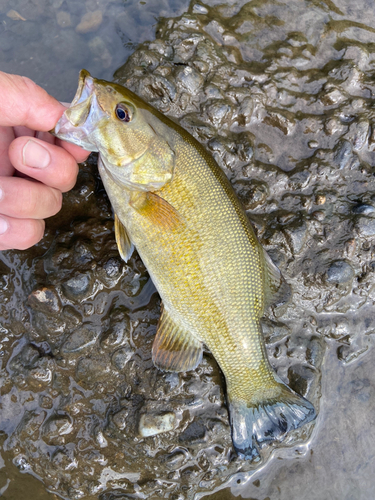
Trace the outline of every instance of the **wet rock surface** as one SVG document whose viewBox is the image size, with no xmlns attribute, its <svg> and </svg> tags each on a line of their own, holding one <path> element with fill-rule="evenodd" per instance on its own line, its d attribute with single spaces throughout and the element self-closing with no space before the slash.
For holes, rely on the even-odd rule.
<svg viewBox="0 0 375 500">
<path fill-rule="evenodd" d="M 332 347 L 343 371 L 365 359 L 372 342 L 375 280 L 374 156 L 373 77 L 375 15 L 364 5 L 353 11 L 350 2 L 317 6 L 298 1 L 278 4 L 236 2 L 226 5 L 213 1 L 191 4 L 189 13 L 175 19 L 165 18 L 158 24 L 156 40 L 142 45 L 114 77 L 167 115 L 176 120 L 205 145 L 228 176 L 241 199 L 264 247 L 283 273 L 292 290 L 292 297 L 269 310 L 262 321 L 269 359 L 281 378 L 320 407 L 322 361 L 328 345 Z M 256 470 L 259 465 L 238 460 L 232 449 L 222 376 L 213 357 L 207 352 L 197 371 L 167 375 L 152 367 L 151 348 L 160 312 L 159 299 L 136 252 L 128 264 L 121 261 L 114 241 L 112 211 L 91 159 L 81 170 L 76 187 L 65 196 L 63 212 L 49 221 L 46 238 L 29 252 L 3 252 L 0 263 L 2 352 L 0 424 L 7 437 L 3 446 L 19 469 L 35 473 L 49 490 L 69 499 L 162 498 L 186 500 L 211 492 L 225 483 L 233 473 Z M 288 436 L 277 452 L 299 456 L 313 429 L 314 423 Z M 365 398 L 372 383 L 351 389 Z M 368 29 L 358 26 L 365 11 Z M 272 451 L 272 447 L 264 450 L 265 461 Z"/>
</svg>

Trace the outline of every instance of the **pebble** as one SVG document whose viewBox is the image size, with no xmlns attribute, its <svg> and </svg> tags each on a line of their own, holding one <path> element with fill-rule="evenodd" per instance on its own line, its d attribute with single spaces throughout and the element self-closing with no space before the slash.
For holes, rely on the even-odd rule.
<svg viewBox="0 0 375 500">
<path fill-rule="evenodd" d="M 59 11 L 56 13 L 56 17 L 57 23 L 60 27 L 64 28 L 71 27 L 72 25 L 71 17 L 69 12 L 63 11 Z"/>
<path fill-rule="evenodd" d="M 110 258 L 103 266 L 107 276 L 111 278 L 113 278 L 119 275 L 121 271 L 122 263 L 119 258 Z"/>
<path fill-rule="evenodd" d="M 287 237 L 288 241 L 291 246 L 294 253 L 296 254 L 300 253 L 305 243 L 307 235 L 307 227 L 304 221 L 299 226 L 295 227 L 285 228 L 284 231 Z"/>
<path fill-rule="evenodd" d="M 25 21 L 27 20 L 16 11 L 12 9 L 7 12 L 7 17 L 15 21 Z"/>
<path fill-rule="evenodd" d="M 195 70 L 189 66 L 187 66 L 176 75 L 176 78 L 190 94 L 195 95 L 201 87 L 204 81 L 204 77 Z"/>
<path fill-rule="evenodd" d="M 93 346 L 100 334 L 97 331 L 89 329 L 85 327 L 81 327 L 69 336 L 67 340 L 63 344 L 60 351 L 64 354 L 79 353 Z"/>
<path fill-rule="evenodd" d="M 354 271 L 350 264 L 344 261 L 337 261 L 332 263 L 327 272 L 326 277 L 327 281 L 332 284 L 343 284 L 347 283 L 353 279 L 354 275 Z"/>
<path fill-rule="evenodd" d="M 129 410 L 126 408 L 124 408 L 114 414 L 112 418 L 113 423 L 114 423 L 119 430 L 125 430 L 127 426 L 128 422 L 127 422 L 129 414 Z"/>
<path fill-rule="evenodd" d="M 59 436 L 70 434 L 73 430 L 73 421 L 69 414 L 60 415 L 58 414 L 54 414 L 47 420 L 43 426 L 42 432 L 44 441 L 48 442 Z"/>
<path fill-rule="evenodd" d="M 76 32 L 82 34 L 96 31 L 101 24 L 103 20 L 103 15 L 100 9 L 95 11 L 84 14 L 80 22 L 76 27 Z"/>
<path fill-rule="evenodd" d="M 344 169 L 348 167 L 353 157 L 352 150 L 352 146 L 349 141 L 345 140 L 344 140 L 339 147 L 334 157 L 335 162 L 339 168 L 340 169 Z"/>
<path fill-rule="evenodd" d="M 76 299 L 84 295 L 88 291 L 90 284 L 90 277 L 86 274 L 80 274 L 70 279 L 62 285 L 64 291 L 67 296 Z"/>
<path fill-rule="evenodd" d="M 120 371 L 124 369 L 126 365 L 129 361 L 134 353 L 130 346 L 126 346 L 121 348 L 114 352 L 112 356 L 111 361 L 115 368 L 116 368 Z"/>
<path fill-rule="evenodd" d="M 199 421 L 193 421 L 185 430 L 185 431 L 181 433 L 179 437 L 179 441 L 191 444 L 204 442 L 206 435 L 206 429 L 203 424 Z"/>
<path fill-rule="evenodd" d="M 55 289 L 51 287 L 44 287 L 35 290 L 28 296 L 28 303 L 33 309 L 49 315 L 60 312 L 62 307 L 60 299 Z"/>
<path fill-rule="evenodd" d="M 370 237 L 375 236 L 375 218 L 370 218 L 368 217 L 362 216 L 357 219 L 355 226 L 360 235 L 364 236 L 365 237 Z"/>
<path fill-rule="evenodd" d="M 195 4 L 193 7 L 193 13 L 202 14 L 204 14 L 203 15 L 208 13 L 208 9 L 202 5 L 198 4 Z"/>
<path fill-rule="evenodd" d="M 358 205 L 352 208 L 352 212 L 355 214 L 366 215 L 368 216 L 374 213 L 375 211 L 375 207 L 371 205 L 363 204 L 362 205 Z"/>
<path fill-rule="evenodd" d="M 296 364 L 288 369 L 288 374 L 289 384 L 291 388 L 299 394 L 306 397 L 307 394 L 314 380 L 315 376 L 315 371 L 311 368 L 307 366 L 301 365 Z"/>
<path fill-rule="evenodd" d="M 139 434 L 143 437 L 147 437 L 170 431 L 174 429 L 176 422 L 176 418 L 175 414 L 171 412 L 160 414 L 143 414 L 140 419 L 139 426 Z"/>
</svg>

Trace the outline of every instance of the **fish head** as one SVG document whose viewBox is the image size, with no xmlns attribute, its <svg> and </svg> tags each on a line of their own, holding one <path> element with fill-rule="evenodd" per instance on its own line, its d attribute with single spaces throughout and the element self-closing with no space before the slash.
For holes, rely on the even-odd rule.
<svg viewBox="0 0 375 500">
<path fill-rule="evenodd" d="M 171 180 L 174 168 L 174 153 L 163 133 L 157 132 L 157 128 L 163 128 L 155 110 L 132 92 L 121 85 L 92 77 L 88 71 L 81 69 L 77 92 L 69 108 L 65 111 L 52 132 L 59 138 L 78 145 L 89 151 L 99 152 L 103 165 L 117 182 L 131 189 L 137 189 L 145 191 L 158 189 Z"/>
</svg>

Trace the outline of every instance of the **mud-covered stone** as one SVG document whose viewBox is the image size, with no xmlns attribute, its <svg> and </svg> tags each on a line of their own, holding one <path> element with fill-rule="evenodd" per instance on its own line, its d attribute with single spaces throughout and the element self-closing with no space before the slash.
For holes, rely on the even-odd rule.
<svg viewBox="0 0 375 500">
<path fill-rule="evenodd" d="M 173 430 L 176 424 L 176 417 L 174 413 L 170 412 L 166 412 L 162 414 L 145 414 L 141 415 L 139 425 L 139 434 L 143 437 L 147 437 L 155 435 Z"/>
<path fill-rule="evenodd" d="M 333 284 L 337 284 L 337 285 L 346 283 L 352 280 L 354 276 L 354 271 L 351 265 L 344 261 L 336 261 L 330 265 L 327 271 L 327 281 Z"/>
</svg>

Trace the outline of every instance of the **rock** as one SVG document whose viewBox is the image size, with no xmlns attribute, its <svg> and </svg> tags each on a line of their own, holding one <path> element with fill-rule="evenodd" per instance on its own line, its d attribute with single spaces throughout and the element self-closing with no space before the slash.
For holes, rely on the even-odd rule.
<svg viewBox="0 0 375 500">
<path fill-rule="evenodd" d="M 143 414 L 140 419 L 139 426 L 139 434 L 143 437 L 147 437 L 170 431 L 174 429 L 176 422 L 176 418 L 175 414 L 171 412 L 160 414 Z"/>
<path fill-rule="evenodd" d="M 370 237 L 375 236 L 375 218 L 371 218 L 362 216 L 357 219 L 355 226 L 359 234 L 363 237 Z"/>
<path fill-rule="evenodd" d="M 95 330 L 90 329 L 86 327 L 81 327 L 69 336 L 67 340 L 63 344 L 60 351 L 64 354 L 80 353 L 86 351 L 90 348 L 94 346 L 100 334 Z"/>
<path fill-rule="evenodd" d="M 205 78 L 192 68 L 190 66 L 186 66 L 185 68 L 177 73 L 176 78 L 191 95 L 197 95 L 198 91 L 201 87 Z"/>
<path fill-rule="evenodd" d="M 68 298 L 76 299 L 85 295 L 89 288 L 90 284 L 90 277 L 86 274 L 78 274 L 78 275 L 70 279 L 62 285 L 64 291 Z"/>
<path fill-rule="evenodd" d="M 100 9 L 95 11 L 84 14 L 80 22 L 76 27 L 76 32 L 82 34 L 91 32 L 96 31 L 101 24 L 103 20 L 103 15 Z"/>
<path fill-rule="evenodd" d="M 195 444 L 200 443 L 204 441 L 206 437 L 206 429 L 202 422 L 194 420 L 185 430 L 185 431 L 181 433 L 179 437 L 179 441 L 188 444 Z"/>
<path fill-rule="evenodd" d="M 48 419 L 43 426 L 42 432 L 44 440 L 48 443 L 52 442 L 56 437 L 70 434 L 73 430 L 73 421 L 69 414 L 66 413 L 62 414 L 55 413 L 50 417 Z"/>
<path fill-rule="evenodd" d="M 76 366 L 76 371 L 75 376 L 78 381 L 82 381 L 89 385 L 90 387 L 102 380 L 110 370 L 110 367 L 108 363 L 106 358 L 94 358 L 84 357 L 80 358 Z"/>
<path fill-rule="evenodd" d="M 310 367 L 302 365 L 294 365 L 288 369 L 288 375 L 289 385 L 294 391 L 303 396 L 307 397 L 310 387 L 313 383 L 315 378 L 315 371 Z"/>
<path fill-rule="evenodd" d="M 39 289 L 34 290 L 28 297 L 28 303 L 33 309 L 49 315 L 53 315 L 60 312 L 62 307 L 60 299 L 56 291 L 53 287 L 48 288 L 44 287 Z"/>
<path fill-rule="evenodd" d="M 110 258 L 103 266 L 104 269 L 106 273 L 109 278 L 113 278 L 117 276 L 121 273 L 122 261 L 121 263 L 120 259 L 114 258 Z"/>
<path fill-rule="evenodd" d="M 334 155 L 334 160 L 339 169 L 343 169 L 348 168 L 351 163 L 353 159 L 352 146 L 349 141 L 343 140 L 336 152 L 335 157 Z"/>
<path fill-rule="evenodd" d="M 112 418 L 113 423 L 114 423 L 119 430 L 125 430 L 127 426 L 127 422 L 129 414 L 129 410 L 126 408 L 124 408 L 114 414 Z"/>
<path fill-rule="evenodd" d="M 305 243 L 307 236 L 307 226 L 305 222 L 297 222 L 290 225 L 283 230 L 287 238 L 288 242 L 292 249 L 295 254 L 300 253 Z"/>
<path fill-rule="evenodd" d="M 112 363 L 117 370 L 123 370 L 131 358 L 134 353 L 130 346 L 126 346 L 119 349 L 114 352 L 111 359 Z"/>
<path fill-rule="evenodd" d="M 69 12 L 63 11 L 59 11 L 56 13 L 56 17 L 57 23 L 60 27 L 64 28 L 71 27 L 72 25 L 71 17 Z"/>
<path fill-rule="evenodd" d="M 239 180 L 241 181 L 236 182 L 234 186 L 239 197 L 243 205 L 246 210 L 253 209 L 260 205 L 264 204 L 266 202 L 269 191 L 267 184 L 263 182 L 255 180 L 247 181 Z"/>
<path fill-rule="evenodd" d="M 363 204 L 362 205 L 358 205 L 353 207 L 352 210 L 353 213 L 356 214 L 364 215 L 368 216 L 374 214 L 375 212 L 375 207 L 371 205 Z"/>
<path fill-rule="evenodd" d="M 202 14 L 204 15 L 208 13 L 208 12 L 207 8 L 202 5 L 198 4 L 195 4 L 193 7 L 193 13 Z"/>
<path fill-rule="evenodd" d="M 12 9 L 7 12 L 7 17 L 15 21 L 26 21 L 26 19 L 18 12 Z"/>
<path fill-rule="evenodd" d="M 326 277 L 328 283 L 335 284 L 345 284 L 352 280 L 354 276 L 354 271 L 350 264 L 344 261 L 337 261 L 332 263 L 327 272 Z"/>
</svg>

